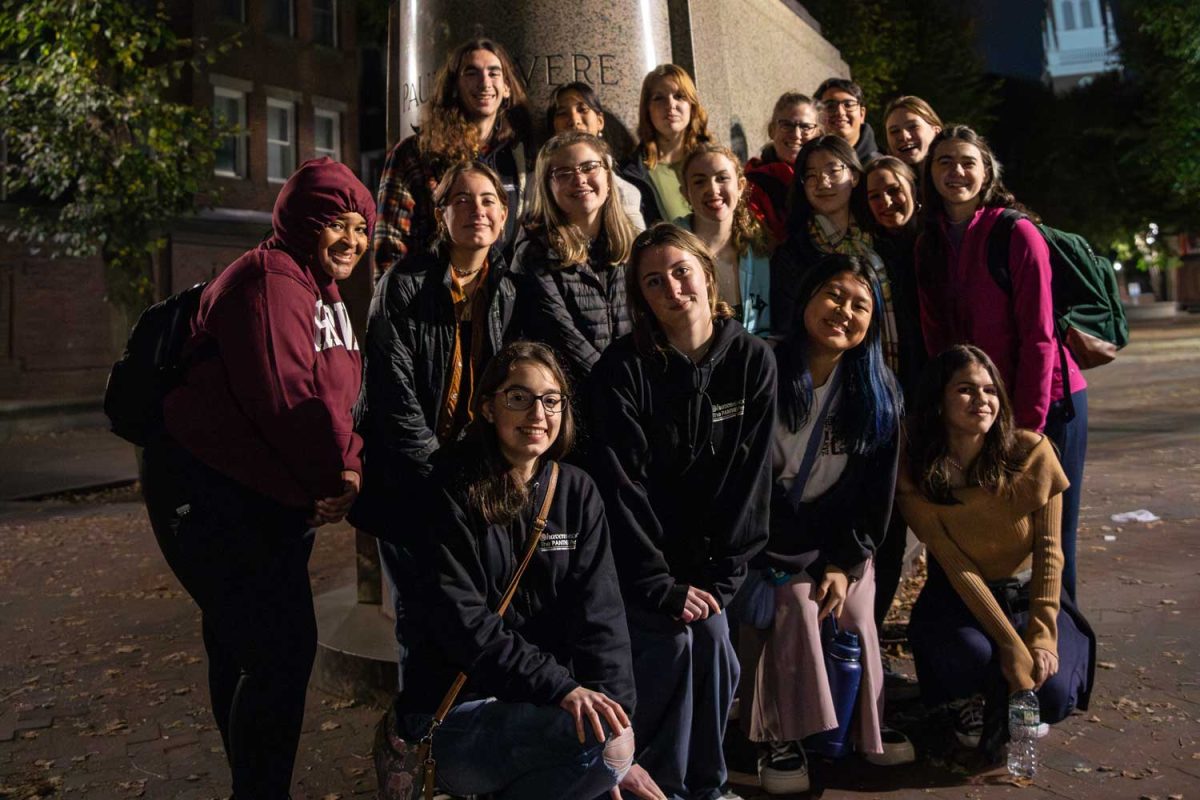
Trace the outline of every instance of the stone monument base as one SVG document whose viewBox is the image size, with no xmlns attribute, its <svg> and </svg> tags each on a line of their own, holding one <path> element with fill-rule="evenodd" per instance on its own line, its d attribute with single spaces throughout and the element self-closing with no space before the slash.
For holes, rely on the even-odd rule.
<svg viewBox="0 0 1200 800">
<path fill-rule="evenodd" d="M 397 648 L 392 622 L 383 612 L 383 606 L 359 603 L 356 586 L 350 585 L 321 594 L 314 601 L 318 631 L 318 649 L 312 678 L 314 685 L 331 694 L 361 703 L 383 707 L 390 703 L 397 685 Z"/>
</svg>

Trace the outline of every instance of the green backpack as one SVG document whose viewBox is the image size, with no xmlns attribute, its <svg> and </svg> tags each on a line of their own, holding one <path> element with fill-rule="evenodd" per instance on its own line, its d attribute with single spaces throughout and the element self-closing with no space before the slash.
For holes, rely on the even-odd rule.
<svg viewBox="0 0 1200 800">
<path fill-rule="evenodd" d="M 1068 348 L 1080 368 L 1087 369 L 1109 363 L 1129 341 L 1129 329 L 1112 265 L 1109 259 L 1099 256 L 1081 235 L 1066 232 L 1041 224 L 1034 224 L 1048 245 L 1052 272 L 1052 295 L 1059 341 Z M 1012 283 L 1009 271 L 1009 250 L 1012 233 L 1017 221 L 1028 217 L 1015 209 L 1005 209 L 990 233 L 988 244 L 988 270 L 995 282 L 1008 294 L 1012 294 Z"/>
</svg>

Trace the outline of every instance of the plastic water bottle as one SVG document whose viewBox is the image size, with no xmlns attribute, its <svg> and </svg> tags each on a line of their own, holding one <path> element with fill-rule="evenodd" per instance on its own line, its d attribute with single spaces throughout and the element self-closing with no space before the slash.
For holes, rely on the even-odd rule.
<svg viewBox="0 0 1200 800">
<path fill-rule="evenodd" d="M 1010 775 L 1032 779 L 1037 769 L 1037 732 L 1040 721 L 1039 703 L 1036 695 L 1031 690 L 1023 690 L 1012 694 L 1009 699 L 1009 708 L 1008 722 L 1010 738 L 1007 754 L 1007 767 Z"/>
</svg>

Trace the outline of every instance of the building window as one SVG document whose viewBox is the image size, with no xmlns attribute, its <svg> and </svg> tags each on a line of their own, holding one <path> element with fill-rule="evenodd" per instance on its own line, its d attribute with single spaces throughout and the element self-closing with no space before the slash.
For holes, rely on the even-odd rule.
<svg viewBox="0 0 1200 800">
<path fill-rule="evenodd" d="M 1062 20 L 1061 21 L 1063 30 L 1068 31 L 1075 29 L 1074 10 L 1073 3 L 1069 0 L 1065 0 L 1060 4 Z"/>
<path fill-rule="evenodd" d="M 291 36 L 295 36 L 294 0 L 266 0 L 266 27 L 268 32 Z"/>
<path fill-rule="evenodd" d="M 1080 0 L 1080 27 L 1084 29 L 1089 29 L 1094 27 L 1094 23 L 1091 4 L 1090 0 Z"/>
<path fill-rule="evenodd" d="M 243 92 L 221 87 L 214 87 L 213 115 L 215 123 L 222 126 L 232 126 L 238 128 L 235 132 L 225 137 L 217 149 L 214 167 L 215 174 L 225 177 L 242 178 L 246 177 L 246 148 L 245 139 L 246 117 L 246 96 Z"/>
<path fill-rule="evenodd" d="M 268 182 L 284 183 L 295 169 L 296 163 L 295 159 L 296 151 L 295 140 L 294 103 L 268 97 L 267 102 L 267 172 Z"/>
<path fill-rule="evenodd" d="M 313 39 L 315 43 L 333 47 L 337 47 L 337 0 L 313 0 Z"/>
<path fill-rule="evenodd" d="M 318 158 L 326 155 L 335 161 L 341 161 L 341 138 L 340 121 L 341 115 L 336 111 L 317 109 L 314 115 L 314 155 Z"/>
<path fill-rule="evenodd" d="M 221 16 L 240 22 L 245 22 L 245 7 L 244 0 L 220 0 L 218 9 Z"/>
</svg>

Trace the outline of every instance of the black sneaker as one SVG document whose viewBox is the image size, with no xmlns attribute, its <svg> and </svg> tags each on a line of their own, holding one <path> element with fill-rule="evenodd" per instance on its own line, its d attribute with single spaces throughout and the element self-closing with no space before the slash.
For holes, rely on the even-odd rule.
<svg viewBox="0 0 1200 800">
<path fill-rule="evenodd" d="M 807 792 L 810 787 L 807 760 L 803 749 L 799 742 L 768 742 L 763 745 L 758 764 L 760 785 L 768 794 L 775 795 Z"/>
<path fill-rule="evenodd" d="M 953 724 L 955 736 L 962 746 L 973 749 L 978 747 L 981 739 L 984 725 L 984 697 L 978 694 L 971 697 L 951 701 L 948 705 L 953 717 Z"/>
</svg>

